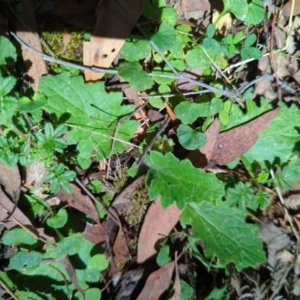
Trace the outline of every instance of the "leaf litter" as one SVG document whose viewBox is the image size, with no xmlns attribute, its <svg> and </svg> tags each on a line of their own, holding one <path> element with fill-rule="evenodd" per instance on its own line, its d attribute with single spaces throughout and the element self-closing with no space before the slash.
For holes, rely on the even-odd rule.
<svg viewBox="0 0 300 300">
<path fill-rule="evenodd" d="M 23 59 L 33 63 L 28 73 L 33 80 L 33 89 L 47 96 L 47 103 L 42 107 L 52 120 L 63 120 L 66 116 L 69 132 L 63 137 L 69 148 L 74 148 L 79 152 L 77 173 L 83 178 L 90 172 L 96 174 L 95 168 L 96 162 L 108 166 L 109 176 L 117 169 L 113 164 L 112 155 L 126 156 L 126 152 L 132 153 L 129 160 L 120 167 L 130 167 L 134 159 L 141 155 L 131 147 L 142 148 L 143 141 L 159 123 L 156 118 L 151 117 L 151 111 L 157 112 L 161 102 L 159 122 L 164 120 L 164 106 L 172 121 L 168 126 L 164 137 L 155 146 L 160 152 L 151 150 L 143 161 L 149 170 L 146 176 L 133 180 L 125 178 L 118 195 L 112 200 L 109 185 L 114 181 L 101 177 L 102 182 L 107 185 L 106 191 L 94 191 L 114 212 L 108 210 L 105 222 L 104 211 L 75 185 L 71 185 L 73 191 L 71 195 L 61 189 L 57 196 L 59 200 L 48 213 L 55 215 L 56 206 L 66 206 L 71 215 L 78 211 L 84 214 L 85 230 L 69 236 L 63 229 L 66 239 L 56 240 L 58 250 L 46 250 L 45 260 L 64 257 L 61 262 L 66 272 L 58 265 L 54 267 L 71 285 L 66 294 L 74 293 L 77 299 L 83 299 L 79 294 L 91 295 L 96 292 L 98 299 L 101 293 L 100 289 L 93 290 L 84 278 L 90 282 L 99 283 L 107 262 L 111 264 L 104 276 L 117 282 L 103 287 L 106 295 L 115 294 L 116 299 L 130 299 L 134 289 L 137 299 L 158 299 L 167 292 L 169 299 L 184 299 L 184 291 L 178 268 L 178 262 L 172 251 L 172 261 L 147 272 L 138 272 L 140 267 L 146 267 L 145 261 L 155 266 L 153 260 L 165 242 L 177 247 L 184 244 L 194 255 L 194 265 L 225 269 L 233 263 L 237 272 L 243 271 L 246 278 L 250 277 L 247 267 L 262 266 L 266 259 L 262 249 L 262 240 L 268 249 L 268 261 L 274 286 L 280 270 L 276 270 L 276 260 L 288 264 L 292 261 L 285 249 L 292 240 L 284 232 L 289 225 L 282 223 L 280 229 L 273 224 L 276 220 L 275 199 L 264 213 L 269 218 L 259 218 L 258 226 L 244 222 L 247 215 L 247 208 L 229 207 L 223 203 L 230 191 L 234 191 L 238 199 L 237 183 L 230 179 L 230 172 L 235 172 L 234 177 L 242 180 L 256 180 L 255 193 L 261 195 L 270 189 L 270 181 L 263 179 L 263 171 L 271 165 L 283 163 L 283 174 L 287 174 L 293 167 L 291 162 L 297 158 L 299 130 L 291 121 L 297 119 L 299 110 L 296 104 L 288 105 L 283 102 L 272 104 L 262 99 L 258 104 L 248 98 L 243 108 L 224 100 L 221 107 L 210 107 L 201 96 L 178 95 L 174 98 L 166 95 L 172 93 L 169 84 L 175 80 L 153 78 L 147 73 L 153 63 L 160 64 L 164 61 L 146 50 L 141 58 L 143 65 L 127 54 L 125 44 L 130 45 L 135 37 L 129 36 L 131 29 L 136 36 L 135 22 L 143 12 L 143 17 L 155 19 L 158 23 L 154 33 L 147 29 L 155 44 L 163 51 L 170 51 L 172 63 L 189 78 L 181 77 L 173 87 L 183 93 L 196 91 L 196 85 L 189 79 L 198 80 L 207 75 L 200 67 L 211 68 L 212 62 L 205 57 L 195 59 L 193 48 L 187 50 L 186 65 L 180 67 L 180 60 L 184 62 L 183 44 L 176 48 L 176 34 L 173 26 L 179 25 L 178 30 L 186 36 L 182 37 L 186 44 L 192 42 L 190 30 L 183 26 L 195 25 L 190 18 L 196 17 L 200 25 L 192 34 L 199 34 L 199 28 L 203 27 L 203 34 L 213 43 L 217 43 L 207 30 L 209 21 L 205 13 L 211 9 L 209 2 L 185 1 L 167 1 L 168 7 L 164 6 L 163 1 L 146 1 L 145 8 L 142 13 L 142 2 L 128 2 L 125 8 L 134 18 L 133 24 L 114 1 L 103 2 L 89 1 L 71 6 L 67 0 L 47 8 L 41 4 L 38 11 L 49 12 L 60 17 L 78 21 L 84 11 L 91 14 L 93 31 L 90 41 L 83 42 L 83 60 L 85 65 L 108 68 L 112 65 L 119 67 L 119 84 L 130 83 L 122 91 L 128 97 L 124 100 L 120 92 L 107 93 L 103 75 L 85 71 L 85 81 L 103 80 L 99 83 L 85 83 L 82 78 L 66 74 L 41 76 L 48 73 L 44 60 L 23 47 Z M 36 230 L 32 222 L 22 211 L 25 206 L 16 207 L 12 216 L 3 222 L 18 201 L 22 185 L 17 166 L 11 168 L 3 167 L 0 174 L 2 208 L 0 218 L 8 231 L 21 224 L 35 235 L 54 242 L 53 234 L 45 233 L 43 228 Z M 260 73 L 269 72 L 268 67 L 273 65 L 274 83 L 267 79 L 257 84 L 254 95 L 264 95 L 270 102 L 277 99 L 278 88 L 283 90 L 283 100 L 294 99 L 285 90 L 283 81 L 293 86 L 292 90 L 298 87 L 288 77 L 297 80 L 298 64 L 285 55 L 276 53 L 265 60 L 264 67 L 260 65 Z M 287 52 L 292 56 L 296 51 L 294 41 L 287 37 L 291 25 L 287 18 L 298 13 L 298 5 L 291 12 L 291 0 L 283 7 L 283 17 L 273 28 L 276 47 L 283 51 L 287 40 Z M 180 122 L 191 128 L 190 132 L 205 128 L 206 142 L 200 150 L 179 151 L 176 141 L 181 132 L 176 130 Z M 141 181 L 145 181 L 152 203 L 145 209 L 143 203 L 139 211 L 139 224 L 131 225 L 124 218 L 132 203 L 132 199 Z M 242 13 L 246 15 L 245 24 L 255 24 L 263 11 L 260 1 L 241 2 L 245 11 L 241 12 L 234 1 L 224 1 L 226 11 L 231 12 L 237 18 L 242 18 Z M 22 18 L 33 26 L 28 32 L 23 33 L 21 27 L 16 27 L 17 33 L 26 43 L 41 51 L 40 43 L 33 35 L 36 31 L 34 12 L 28 1 L 24 1 L 28 11 Z M 250 174 L 246 179 L 241 177 L 237 171 L 227 170 L 223 177 L 207 172 L 214 163 L 222 167 L 238 159 L 245 165 L 242 169 Z M 192 121 L 186 121 L 177 106 L 180 101 L 185 101 L 186 107 L 195 109 Z M 226 34 L 232 25 L 236 26 L 235 19 L 227 18 L 217 29 L 219 34 Z M 149 95 L 157 84 L 161 98 L 154 105 L 154 101 L 143 102 L 142 98 Z M 222 57 L 215 53 L 208 53 L 217 62 L 212 68 L 228 68 Z M 108 259 L 106 260 L 99 249 L 91 255 L 92 246 L 101 243 L 106 245 Z M 246 84 L 245 78 L 252 73 L 246 68 L 237 73 L 238 79 Z M 242 45 L 235 47 L 235 35 L 241 28 L 236 27 L 229 45 L 237 51 Z M 78 268 L 76 255 L 88 266 L 85 270 Z M 297 210 L 296 200 L 287 201 L 285 206 Z M 130 289 L 128 282 L 138 281 L 141 287 Z M 241 291 L 230 286 L 234 294 L 242 297 Z M 267 5 L 273 13 L 276 7 L 270 0 Z M 120 53 L 131 58 L 124 62 L 120 61 Z M 194 294 L 199 292 L 191 280 L 185 278 L 194 289 Z M 241 284 L 253 286 L 253 281 L 245 279 Z M 175 278 L 174 290 L 169 290 L 171 279 Z M 177 21 L 172 6 L 183 19 Z M 289 184 L 287 177 L 283 177 L 281 185 Z M 252 13 L 254 4 L 259 8 L 256 15 Z M 287 286 L 287 282 L 282 281 L 277 289 Z M 70 44 L 69 36 L 65 34 L 65 44 Z M 198 55 L 203 55 L 202 50 L 202 46 L 196 50 Z M 112 82 L 110 88 L 118 90 L 118 86 Z M 144 40 L 143 47 L 148 48 L 148 41 Z M 291 182 L 300 180 L 295 174 Z M 23 298 L 27 292 L 17 291 Z M 118 279 L 122 287 L 117 292 Z M 209 296 L 210 290 L 206 287 L 205 294 Z M 223 186 L 226 179 L 230 188 Z M 114 230 L 118 219 L 119 230 Z M 221 20 L 224 16 L 213 15 Z M 175 150 L 174 143 L 170 138 L 175 136 Z M 183 244 L 184 235 L 189 237 Z M 63 43 L 61 52 L 67 47 Z M 128 118 L 135 115 L 135 121 Z M 211 258 L 209 265 L 205 258 Z M 181 257 L 185 250 L 181 247 Z M 288 251 L 291 258 L 295 254 Z M 88 171 L 81 173 L 80 168 Z M 252 51 L 249 44 L 247 51 Z M 195 274 L 202 274 L 198 269 Z M 34 256 L 34 251 L 28 252 Z"/>
</svg>

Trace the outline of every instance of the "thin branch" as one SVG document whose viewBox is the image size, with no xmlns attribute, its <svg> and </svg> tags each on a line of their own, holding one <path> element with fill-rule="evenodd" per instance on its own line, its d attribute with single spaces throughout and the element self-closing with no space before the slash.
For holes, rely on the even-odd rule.
<svg viewBox="0 0 300 300">
<path fill-rule="evenodd" d="M 22 45 L 30 51 L 40 56 L 45 60 L 50 62 L 54 62 L 63 65 L 85 71 L 100 73 L 116 74 L 119 72 L 116 70 L 109 69 L 94 67 L 89 67 L 80 65 L 63 60 L 54 58 L 41 52 L 27 44 L 22 40 L 12 31 L 9 33 Z M 204 83 L 190 78 L 184 75 L 174 75 L 151 73 L 147 73 L 152 77 L 162 77 L 169 78 L 177 80 L 182 79 L 180 80 L 185 80 L 196 85 L 208 90 L 202 92 L 210 92 L 217 93 L 229 98 L 234 99 L 238 97 L 242 94 L 245 89 L 243 87 L 234 91 L 225 90 L 219 89 Z M 264 75 L 250 82 L 247 86 L 249 87 L 265 78 Z"/>
</svg>

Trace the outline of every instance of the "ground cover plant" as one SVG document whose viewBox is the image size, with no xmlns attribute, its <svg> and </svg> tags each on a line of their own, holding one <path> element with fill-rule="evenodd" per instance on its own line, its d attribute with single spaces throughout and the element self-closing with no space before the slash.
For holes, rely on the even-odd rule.
<svg viewBox="0 0 300 300">
<path fill-rule="evenodd" d="M 278 299 L 298 299 L 300 295 L 298 250 L 299 170 L 299 82 L 298 53 L 299 5 L 297 1 L 264 3 L 260 0 L 223 0 L 222 7 L 206 1 L 169 1 L 161 0 L 129 1 L 48 1 L 7 1 L 2 0 L 0 10 L 0 182 L 1 257 L 0 290 L 2 299 Z"/>
</svg>

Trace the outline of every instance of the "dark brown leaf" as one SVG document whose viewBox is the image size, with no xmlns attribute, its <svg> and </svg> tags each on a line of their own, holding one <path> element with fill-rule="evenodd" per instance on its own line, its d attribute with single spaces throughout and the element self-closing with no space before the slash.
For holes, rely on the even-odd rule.
<svg viewBox="0 0 300 300">
<path fill-rule="evenodd" d="M 174 261 L 172 261 L 151 274 L 148 278 L 142 291 L 139 295 L 137 299 L 138 300 L 155 300 L 160 299 L 160 296 L 169 288 L 170 282 L 172 278 L 173 273 L 175 264 Z"/>
<path fill-rule="evenodd" d="M 270 111 L 259 117 L 247 123 L 222 133 L 219 135 L 216 143 L 210 160 L 219 165 L 224 165 L 234 160 L 239 157 L 243 154 L 256 142 L 258 138 L 258 134 L 269 126 L 270 121 L 279 113 L 279 107 L 277 109 Z"/>
<path fill-rule="evenodd" d="M 86 226 L 84 231 L 84 235 L 87 240 L 91 242 L 96 244 L 101 243 L 105 241 L 105 231 L 102 225 L 93 225 L 89 223 L 86 223 Z"/>
<path fill-rule="evenodd" d="M 65 192 L 65 191 L 61 189 L 57 195 L 58 198 L 62 201 L 67 202 L 69 206 L 74 208 L 91 216 L 91 217 L 96 223 L 100 225 L 100 221 L 99 219 L 98 212 L 95 207 L 91 200 L 88 196 L 82 194 L 80 190 L 76 185 L 71 185 L 74 189 L 74 193 L 70 195 Z"/>
<path fill-rule="evenodd" d="M 69 277 L 71 280 L 71 281 L 79 292 L 84 295 L 84 292 L 80 285 L 79 286 L 78 280 L 76 275 L 75 270 L 73 266 L 70 261 L 68 256 L 67 256 L 60 260 L 60 261 L 65 268 Z"/>
</svg>

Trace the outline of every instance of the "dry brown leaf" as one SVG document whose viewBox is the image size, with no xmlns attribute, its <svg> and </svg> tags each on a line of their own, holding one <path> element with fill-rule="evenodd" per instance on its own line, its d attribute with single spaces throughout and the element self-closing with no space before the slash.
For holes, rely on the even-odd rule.
<svg viewBox="0 0 300 300">
<path fill-rule="evenodd" d="M 224 165 L 234 160 L 239 157 L 243 154 L 257 141 L 258 135 L 260 132 L 268 127 L 270 122 L 279 112 L 279 108 L 268 112 L 252 121 L 234 128 L 223 133 L 219 135 L 216 143 L 210 160 L 219 165 Z"/>
<path fill-rule="evenodd" d="M 119 229 L 116 239 L 113 246 L 114 261 L 116 265 L 116 267 L 114 267 L 112 263 L 110 266 L 109 274 L 111 278 L 114 278 L 115 274 L 119 273 L 123 268 L 130 258 L 130 253 L 127 244 L 126 238 L 122 229 Z"/>
<path fill-rule="evenodd" d="M 175 279 L 173 287 L 174 293 L 170 300 L 180 300 L 181 298 L 181 291 L 180 280 L 178 266 L 178 262 L 177 253 L 175 253 Z"/>
<path fill-rule="evenodd" d="M 139 237 L 138 244 L 137 262 L 142 263 L 158 252 L 155 248 L 157 242 L 169 234 L 178 221 L 182 213 L 182 211 L 177 208 L 176 204 L 173 204 L 166 209 L 163 209 L 159 197 L 151 204 L 146 214 L 141 230 Z"/>
<path fill-rule="evenodd" d="M 156 300 L 160 299 L 160 297 L 168 288 L 170 284 L 170 282 L 172 278 L 175 263 L 172 261 L 151 274 L 149 276 L 146 281 L 145 285 L 142 291 L 139 295 L 137 299 L 138 300 Z"/>
<path fill-rule="evenodd" d="M 71 184 L 74 190 L 74 194 L 67 194 L 62 188 L 56 196 L 62 201 L 67 202 L 69 206 L 74 208 L 91 216 L 91 217 L 100 227 L 100 222 L 97 210 L 89 197 L 82 194 L 79 188 L 75 185 Z"/>
<path fill-rule="evenodd" d="M 231 27 L 233 22 L 231 14 L 229 13 L 226 14 L 219 19 L 220 13 L 217 11 L 214 12 L 212 22 L 214 24 L 216 24 L 216 29 L 220 32 L 223 33 L 225 33 L 227 29 Z M 218 22 L 216 23 L 215 22 L 218 20 Z"/>
<path fill-rule="evenodd" d="M 259 237 L 268 247 L 268 249 L 273 249 L 271 250 L 279 251 L 285 248 L 290 243 L 290 239 L 286 233 L 284 232 L 282 228 L 279 228 L 272 223 L 269 219 L 265 217 L 261 217 L 260 220 L 262 222 L 257 222 L 257 224 L 259 228 Z"/>
<path fill-rule="evenodd" d="M 282 10 L 282 15 L 286 17 L 290 17 L 290 14 L 293 13 L 292 15 L 295 16 L 300 14 L 300 0 L 294 0 L 294 9 L 292 13 L 292 6 L 293 0 L 289 0 L 284 6 Z"/>
<path fill-rule="evenodd" d="M 118 54 L 133 26 L 132 22 L 123 11 L 115 0 L 108 0 L 104 1 L 100 1 L 96 11 L 97 21 L 94 30 L 93 30 L 91 39 L 89 43 L 84 43 L 84 48 L 83 61 L 85 66 L 93 66 L 105 68 L 108 68 Z M 122 2 L 131 16 L 137 20 L 142 12 L 143 4 L 143 0 L 128 0 Z M 99 80 L 105 75 L 100 73 L 85 72 L 85 77 L 86 81 L 94 81 Z"/>
<path fill-rule="evenodd" d="M 11 200 L 16 203 L 18 200 L 20 195 L 21 187 L 21 180 L 19 170 L 17 166 L 11 167 L 10 167 L 5 164 L 1 162 L 0 163 L 0 183 L 4 188 L 5 192 L 10 196 Z"/>
<path fill-rule="evenodd" d="M 181 0 L 179 5 L 177 7 L 176 5 L 176 10 L 178 13 L 182 13 L 200 11 L 209 11 L 211 8 L 210 2 L 207 0 Z"/>
<path fill-rule="evenodd" d="M 21 19 L 16 26 L 16 32 L 18 37 L 22 40 L 28 45 L 32 47 L 41 52 L 43 52 L 42 48 L 37 36 L 37 29 L 35 17 L 34 10 L 33 2 L 29 0 L 23 0 L 23 9 L 22 13 L 17 16 Z M 47 69 L 46 64 L 42 57 L 30 51 L 23 46 L 21 46 L 23 59 L 28 66 L 28 75 L 33 81 L 32 87 L 35 92 L 39 91 L 38 90 L 38 82 L 41 76 L 47 73 Z"/>
<path fill-rule="evenodd" d="M 99 224 L 93 225 L 87 222 L 86 225 L 84 232 L 85 239 L 91 242 L 96 244 L 100 243 L 105 242 L 105 231 L 102 225 L 97 225 Z"/>
<path fill-rule="evenodd" d="M 39 229 L 34 228 L 31 222 L 27 216 L 17 207 L 15 209 L 13 213 L 9 218 L 9 219 L 4 222 L 2 222 L 6 219 L 10 212 L 14 209 L 15 205 L 6 195 L 2 190 L 0 187 L 0 220 L 6 229 L 10 229 L 17 226 L 20 226 L 20 224 L 24 226 L 29 230 L 38 236 L 43 238 L 51 242 L 54 242 L 54 239 L 46 234 L 44 231 L 44 228 L 37 228 Z"/>
<path fill-rule="evenodd" d="M 184 92 L 188 92 L 192 90 L 195 86 L 195 84 L 191 82 L 187 81 L 183 78 L 180 78 L 177 83 L 177 86 L 180 91 Z M 188 68 L 183 74 L 185 77 L 190 78 L 194 80 L 199 80 L 199 79 L 203 72 L 202 70 L 192 69 L 193 68 Z"/>
<path fill-rule="evenodd" d="M 9 229 L 17 225 L 18 225 L 17 221 L 23 225 L 31 227 L 32 225 L 30 221 L 21 210 L 17 207 L 16 207 L 13 214 L 3 225 L 8 229 Z M 0 220 L 1 222 L 5 220 L 10 212 L 14 209 L 15 205 L 0 188 Z"/>
<path fill-rule="evenodd" d="M 187 157 L 192 163 L 196 168 L 203 168 L 207 166 L 209 161 L 210 161 L 213 154 L 213 150 L 217 141 L 219 134 L 220 127 L 220 123 L 219 119 L 216 118 L 210 126 L 206 131 L 205 133 L 207 138 L 207 141 L 205 145 L 201 148 L 200 147 L 200 152 L 199 154 L 199 150 L 194 150 L 189 152 L 187 156 Z"/>
<path fill-rule="evenodd" d="M 65 268 L 68 275 L 71 280 L 71 281 L 79 292 L 84 295 L 84 291 L 83 290 L 79 284 L 75 271 L 75 270 L 69 259 L 69 257 L 68 255 L 61 259 L 60 261 Z"/>
</svg>

